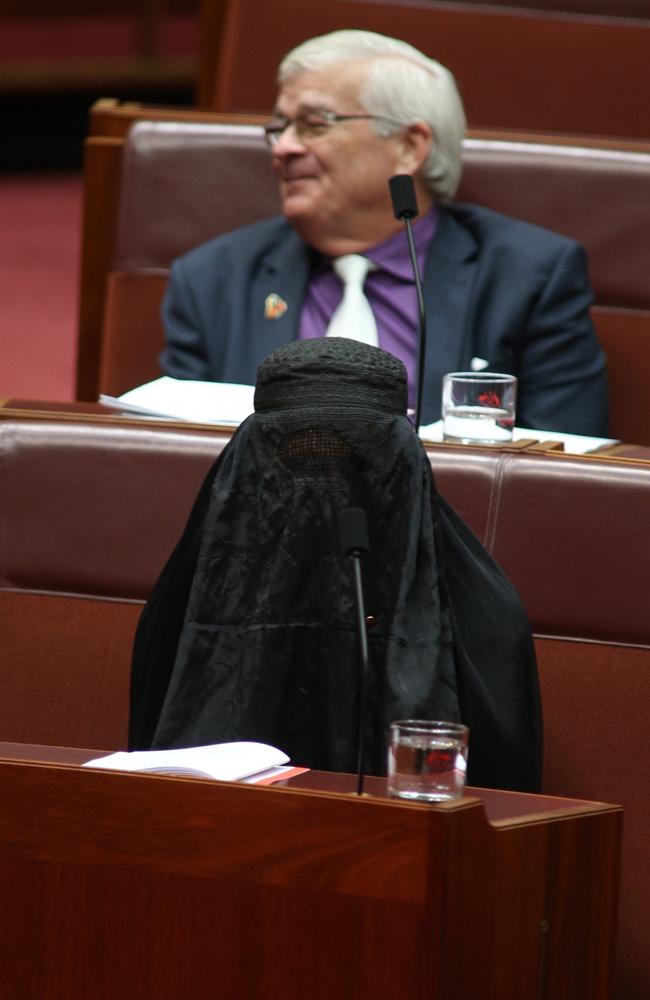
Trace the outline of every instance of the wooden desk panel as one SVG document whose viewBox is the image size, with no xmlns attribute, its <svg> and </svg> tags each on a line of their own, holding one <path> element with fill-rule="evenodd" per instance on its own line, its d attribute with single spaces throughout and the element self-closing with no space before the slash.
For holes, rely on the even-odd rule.
<svg viewBox="0 0 650 1000">
<path fill-rule="evenodd" d="M 611 976 L 622 811 L 615 806 L 494 792 L 487 797 L 500 814 L 499 823 L 489 823 L 482 791 L 472 790 L 459 802 L 430 807 L 303 787 L 328 781 L 323 775 L 307 775 L 302 786 L 260 788 L 199 780 L 85 770 L 73 765 L 84 752 L 3 745 L 0 749 L 0 858 L 3 947 L 0 951 L 0 980 L 21 1000 L 64 996 L 69 1000 L 135 995 L 141 998 L 279 998 L 386 997 L 516 1000 L 526 997 L 606 1000 Z"/>
</svg>

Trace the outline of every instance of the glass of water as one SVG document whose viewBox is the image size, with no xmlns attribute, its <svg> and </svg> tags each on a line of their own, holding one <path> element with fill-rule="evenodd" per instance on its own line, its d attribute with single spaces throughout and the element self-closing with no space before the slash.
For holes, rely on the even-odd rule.
<svg viewBox="0 0 650 1000">
<path fill-rule="evenodd" d="M 514 375 L 485 372 L 453 372 L 443 376 L 442 402 L 443 440 L 456 443 L 493 445 L 511 441 L 515 420 L 517 380 Z"/>
<path fill-rule="evenodd" d="M 432 802 L 451 800 L 462 797 L 466 774 L 469 730 L 464 724 L 441 721 L 415 720 L 404 720 L 391 723 L 388 758 L 388 789 L 391 796 L 415 801 Z"/>
</svg>

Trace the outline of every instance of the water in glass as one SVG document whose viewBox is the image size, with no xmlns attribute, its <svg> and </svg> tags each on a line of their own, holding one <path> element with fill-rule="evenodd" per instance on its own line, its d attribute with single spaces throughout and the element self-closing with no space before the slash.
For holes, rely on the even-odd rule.
<svg viewBox="0 0 650 1000">
<path fill-rule="evenodd" d="M 459 405 L 447 409 L 444 416 L 443 427 L 443 437 L 445 441 L 460 443 L 472 443 L 495 444 L 511 440 L 514 426 L 514 412 L 501 408 L 477 405 Z"/>
<path fill-rule="evenodd" d="M 392 742 L 389 753 L 389 782 L 391 795 L 401 798 L 423 801 L 443 801 L 460 797 L 463 791 L 466 767 L 466 747 L 463 740 L 447 735 L 417 734 L 403 735 L 399 742 Z"/>
</svg>

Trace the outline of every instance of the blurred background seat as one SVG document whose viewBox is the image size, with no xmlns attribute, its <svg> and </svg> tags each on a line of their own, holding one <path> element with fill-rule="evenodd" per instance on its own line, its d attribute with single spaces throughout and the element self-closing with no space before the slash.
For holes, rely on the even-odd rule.
<svg viewBox="0 0 650 1000">
<path fill-rule="evenodd" d="M 196 99 L 201 106 L 232 112 L 268 112 L 273 108 L 276 68 L 284 53 L 306 38 L 341 28 L 366 29 L 404 39 L 450 68 L 459 83 L 470 127 L 627 138 L 650 139 L 650 122 L 647 111 L 650 52 L 650 10 L 638 17 L 642 5 L 611 0 L 585 0 L 581 3 L 539 0 L 508 5 L 402 0 L 283 0 L 204 0 L 202 10 L 202 43 Z"/>
<path fill-rule="evenodd" d="M 41 169 L 46 163 L 50 167 L 78 167 L 89 105 L 104 93 L 130 99 L 189 104 L 194 100 L 194 85 L 198 67 L 199 0 L 56 0 L 3 0 L 0 12 L 0 95 L 5 123 L 3 142 L 2 169 Z"/>
</svg>

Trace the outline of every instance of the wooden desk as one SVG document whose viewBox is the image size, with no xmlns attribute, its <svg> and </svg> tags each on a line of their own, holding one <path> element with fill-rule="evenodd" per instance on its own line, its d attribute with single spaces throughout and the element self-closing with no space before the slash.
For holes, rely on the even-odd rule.
<svg viewBox="0 0 650 1000">
<path fill-rule="evenodd" d="M 199 429 L 208 433 L 217 429 L 215 425 L 150 417 L 130 413 L 98 403 L 81 401 L 65 402 L 15 398 L 0 398 L 0 419 L 62 420 L 79 420 L 128 423 L 133 426 L 144 426 L 185 430 Z M 606 446 L 588 455 L 587 459 L 602 458 L 617 458 L 632 459 L 638 462 L 650 461 L 650 446 L 623 442 Z M 565 451 L 561 442 L 540 440 L 532 438 L 511 443 L 502 447 L 492 446 L 492 450 L 522 451 L 546 451 L 560 454 Z M 439 442 L 428 447 L 459 447 Z M 219 432 L 231 435 L 232 429 L 218 428 Z"/>
<path fill-rule="evenodd" d="M 369 781 L 369 796 L 354 796 L 354 777 L 311 773 L 270 788 L 162 776 L 96 771 L 76 766 L 94 752 L 0 743 L 0 851 L 2 940 L 0 978 L 9 996 L 28 1000 L 55 997 L 77 1000 L 136 996 L 141 1000 L 216 997 L 225 1000 L 329 1000 L 333 997 L 467 1000 L 471 996 L 492 1000 L 608 998 L 612 967 L 622 812 L 620 807 L 573 800 L 468 789 L 463 800 L 434 807 L 387 800 L 383 781 Z"/>
</svg>

